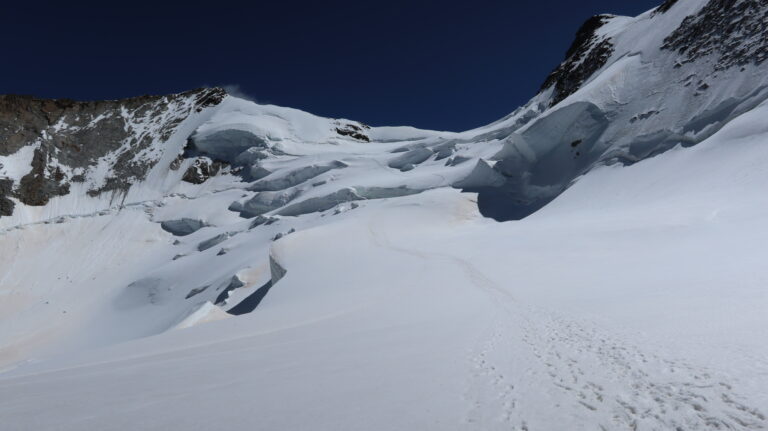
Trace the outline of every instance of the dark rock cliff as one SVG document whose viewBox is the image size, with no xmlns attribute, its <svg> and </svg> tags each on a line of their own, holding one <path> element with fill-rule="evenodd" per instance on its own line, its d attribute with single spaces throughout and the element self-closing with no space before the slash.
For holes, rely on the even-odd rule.
<svg viewBox="0 0 768 431">
<path fill-rule="evenodd" d="M 686 17 L 678 28 L 665 39 L 662 49 L 677 51 L 680 55 L 680 64 L 688 63 L 715 54 L 717 59 L 714 67 L 717 71 L 750 64 L 761 64 L 768 56 L 768 0 L 712 0 L 696 14 Z"/>
<path fill-rule="evenodd" d="M 604 66 L 614 49 L 613 45 L 609 39 L 600 37 L 597 32 L 613 15 L 598 15 L 590 18 L 581 26 L 577 33 L 574 41 L 566 53 L 565 59 L 546 79 L 542 86 L 541 91 L 554 87 L 551 104 L 553 106 L 566 98 L 579 89 L 584 82 L 598 70 Z"/>
<path fill-rule="evenodd" d="M 126 190 L 131 184 L 144 179 L 149 170 L 157 162 L 156 158 L 146 152 L 154 142 L 166 142 L 176 130 L 179 124 L 191 114 L 221 102 L 226 94 L 221 88 L 205 88 L 168 96 L 143 96 L 119 100 L 99 101 L 75 101 L 67 99 L 42 99 L 30 96 L 0 95 L 0 156 L 9 156 L 28 146 L 35 146 L 29 172 L 19 179 L 0 178 L 0 216 L 12 214 L 14 206 L 10 196 L 27 205 L 36 206 L 45 205 L 52 197 L 69 194 L 71 182 L 85 182 L 89 168 L 93 168 L 102 158 L 109 157 L 110 172 L 106 178 L 88 192 L 91 196 L 110 191 Z"/>
</svg>

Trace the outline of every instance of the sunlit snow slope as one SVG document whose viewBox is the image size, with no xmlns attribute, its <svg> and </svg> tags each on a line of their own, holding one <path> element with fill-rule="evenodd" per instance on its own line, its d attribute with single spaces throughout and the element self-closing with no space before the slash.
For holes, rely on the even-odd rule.
<svg viewBox="0 0 768 431">
<path fill-rule="evenodd" d="M 104 102 L 49 101 L 15 96 L 0 96 L 0 379 L 0 430 L 243 430 L 768 430 L 768 228 L 768 83 L 765 0 L 672 0 L 636 18 L 601 15 L 586 22 L 564 61 L 529 103 L 489 126 L 460 133 L 418 130 L 410 127 L 370 127 L 354 121 L 322 118 L 293 109 L 253 103 L 216 89 Z"/>
</svg>

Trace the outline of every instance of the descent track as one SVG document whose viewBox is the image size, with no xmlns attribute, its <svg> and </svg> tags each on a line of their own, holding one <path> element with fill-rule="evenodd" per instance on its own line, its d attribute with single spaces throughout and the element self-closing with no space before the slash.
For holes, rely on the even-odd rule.
<svg viewBox="0 0 768 431">
<path fill-rule="evenodd" d="M 462 269 L 468 283 L 488 295 L 493 308 L 493 325 L 469 356 L 471 372 L 465 397 L 469 409 L 464 419 L 467 426 L 483 429 L 555 429 L 558 424 L 569 423 L 576 429 L 586 429 L 625 430 L 768 430 L 768 422 L 764 410 L 752 405 L 736 391 L 726 374 L 691 365 L 682 360 L 668 358 L 631 344 L 626 334 L 616 335 L 590 322 L 562 316 L 542 308 L 529 306 L 516 301 L 510 291 L 487 276 L 468 259 L 411 245 L 407 246 L 395 243 L 373 218 L 369 225 L 370 235 L 375 245 L 422 260 L 443 260 Z M 439 244 L 430 243 L 430 249 L 439 248 Z M 408 244 L 420 243 L 412 237 Z"/>
</svg>

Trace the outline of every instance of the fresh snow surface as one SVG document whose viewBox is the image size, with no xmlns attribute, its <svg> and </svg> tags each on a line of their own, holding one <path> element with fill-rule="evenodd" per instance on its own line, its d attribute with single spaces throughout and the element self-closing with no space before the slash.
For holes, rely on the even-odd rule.
<svg viewBox="0 0 768 431">
<path fill-rule="evenodd" d="M 31 360 L 0 376 L 0 414 L 7 429 L 330 429 L 563 429 L 594 429 L 597 423 L 608 429 L 764 429 L 768 398 L 767 271 L 764 264 L 768 203 L 763 186 L 768 181 L 767 106 L 760 106 L 696 147 L 671 151 L 629 167 L 603 167 L 592 172 L 541 211 L 519 222 L 498 223 L 479 216 L 472 195 L 445 188 L 412 196 L 371 201 L 279 239 L 268 249 L 255 233 L 228 246 L 227 255 L 204 254 L 211 263 L 186 277 L 188 287 L 202 283 L 211 268 L 238 268 L 244 257 L 256 267 L 248 277 L 257 285 L 268 278 L 265 262 L 269 253 L 288 271 L 253 313 L 97 349 L 75 350 L 45 360 Z M 15 269 L 3 268 L 3 286 L 20 286 L 6 295 L 4 315 L 30 302 L 52 314 L 90 309 L 117 316 L 132 298 L 108 301 L 93 293 L 129 273 L 149 276 L 148 263 L 173 253 L 172 237 L 148 220 L 144 208 L 124 209 L 120 215 L 77 219 L 8 233 L 19 236 L 17 254 L 31 248 L 35 256 L 16 255 Z M 198 320 L 216 320 L 207 302 L 195 314 L 167 327 L 186 327 Z M 140 328 L 138 316 L 124 323 L 134 337 L 158 328 Z M 22 326 L 26 315 L 7 319 L 3 331 Z M 45 275 L 31 272 L 36 259 L 50 263 Z M 26 335 L 28 344 L 57 335 L 53 332 Z M 114 236 L 107 249 L 84 246 Z M 81 333 L 99 333 L 99 328 L 83 320 Z M 99 268 L 88 267 L 98 254 Z"/>
<path fill-rule="evenodd" d="M 158 160 L 146 179 L 121 196 L 87 196 L 87 185 L 97 184 L 111 168 L 106 160 L 86 175 L 90 180 L 40 208 L 17 204 L 13 216 L 0 218 L 0 430 L 483 430 L 768 430 L 768 193 L 768 77 L 764 66 L 711 75 L 697 62 L 673 70 L 674 53 L 657 50 L 664 34 L 703 6 L 704 0 L 680 1 L 666 14 L 613 18 L 600 30 L 617 45 L 607 64 L 566 100 L 549 108 L 547 91 L 496 123 L 460 134 L 403 127 L 372 127 L 230 97 L 187 118 L 166 142 L 155 141 L 149 152 Z M 180 181 L 195 159 L 190 155 L 176 171 L 169 166 L 184 150 L 189 136 L 199 156 L 228 161 L 232 165 L 199 185 Z M 524 202 L 522 220 L 499 222 L 480 214 L 488 187 L 499 187 Z M 0 159 L 0 176 L 17 179 L 28 171 L 35 143 Z M 711 89 L 698 95 L 680 83 L 696 67 Z M 370 142 L 337 133 L 336 128 L 359 130 Z"/>
</svg>

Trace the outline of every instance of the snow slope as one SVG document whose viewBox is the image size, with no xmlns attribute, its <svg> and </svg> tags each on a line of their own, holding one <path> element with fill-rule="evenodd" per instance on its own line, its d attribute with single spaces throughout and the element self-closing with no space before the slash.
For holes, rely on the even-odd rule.
<svg viewBox="0 0 768 431">
<path fill-rule="evenodd" d="M 721 70 L 718 50 L 695 60 L 664 46 L 666 36 L 710 17 L 711 1 L 682 0 L 634 18 L 603 17 L 555 74 L 558 80 L 513 114 L 485 127 L 461 133 L 426 131 L 405 127 L 372 127 L 226 96 L 213 105 L 196 106 L 196 94 L 181 97 L 168 134 L 149 133 L 145 175 L 113 194 L 88 193 L 101 184 L 98 172 L 117 171 L 100 162 L 82 168 L 88 179 L 39 207 L 25 203 L 26 195 L 9 194 L 15 212 L 0 218 L 0 420 L 8 430 L 252 429 L 701 430 L 759 430 L 768 428 L 768 304 L 765 219 L 768 214 L 768 126 L 764 63 L 756 60 Z M 2 173 L 17 187 L 45 138 L 0 159 Z M 708 87 L 680 83 L 705 79 Z M 598 66 L 585 77 L 580 65 Z M 741 2 L 765 9 L 764 1 Z M 146 119 L 160 129 L 164 119 Z"/>
</svg>

